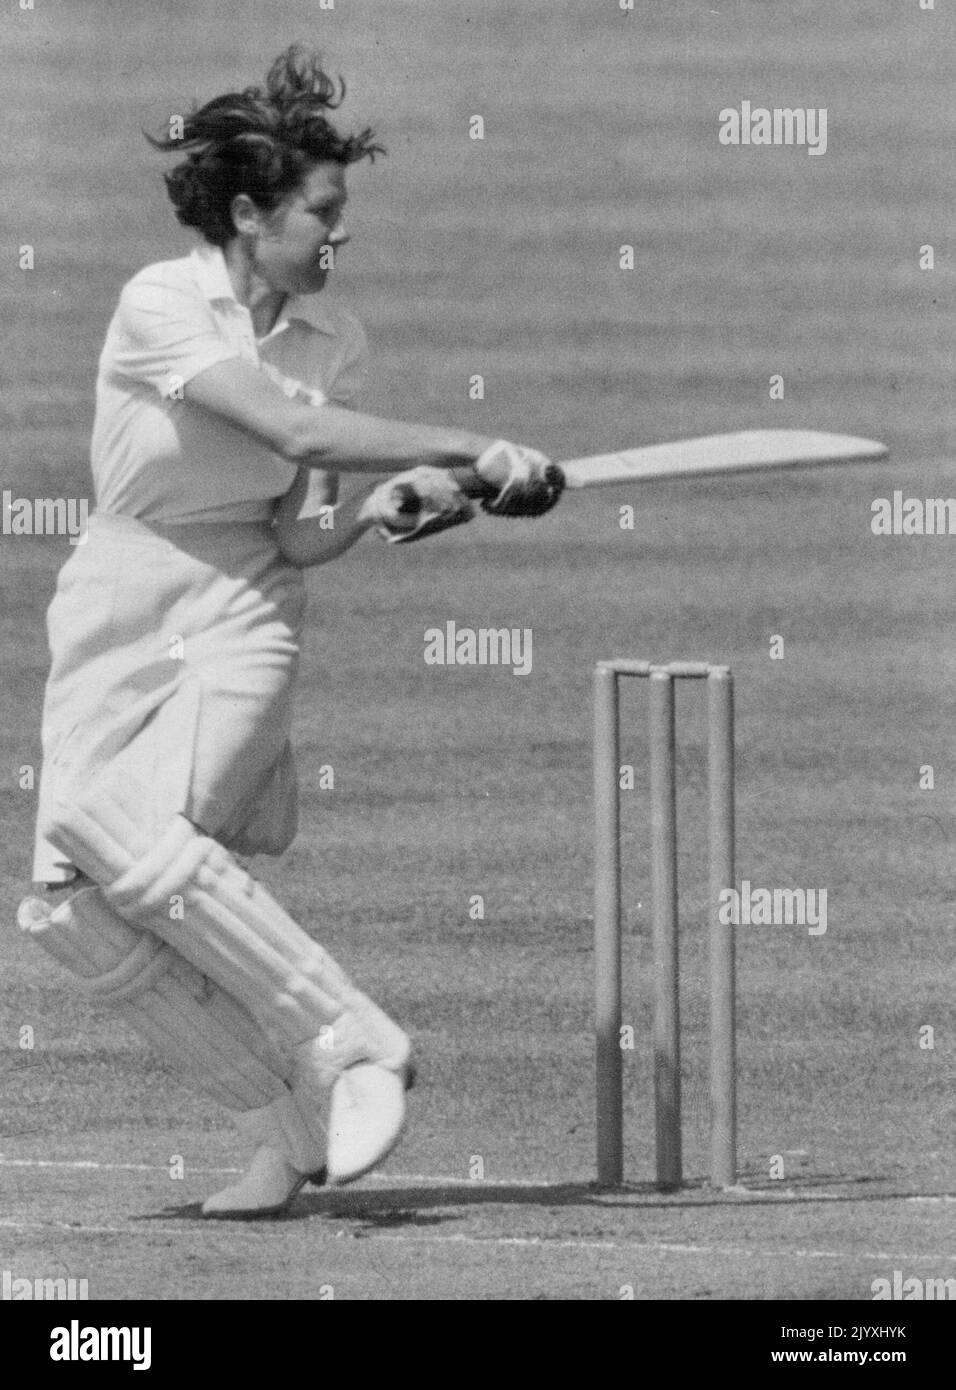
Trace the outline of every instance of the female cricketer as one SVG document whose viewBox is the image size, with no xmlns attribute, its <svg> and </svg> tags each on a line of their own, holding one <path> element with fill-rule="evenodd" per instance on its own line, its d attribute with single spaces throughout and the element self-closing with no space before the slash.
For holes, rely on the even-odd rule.
<svg viewBox="0 0 956 1390">
<path fill-rule="evenodd" d="M 370 129 L 342 135 L 328 119 L 345 94 L 312 55 L 292 47 L 273 64 L 264 85 L 216 97 L 184 118 L 182 132 L 152 143 L 181 157 L 165 181 L 178 218 L 202 239 L 190 256 L 146 267 L 124 287 L 99 360 L 91 456 L 96 502 L 86 539 L 62 569 L 47 621 L 52 661 L 43 710 L 43 757 L 32 894 L 20 907 L 19 923 L 66 968 L 91 999 L 114 1006 L 180 1072 L 226 1108 L 254 1152 L 242 1179 L 203 1203 L 209 1217 L 256 1217 L 283 1212 L 306 1179 L 346 1184 L 378 1164 L 400 1139 L 411 1072 L 408 1037 L 244 869 L 241 857 L 284 851 L 296 830 L 296 782 L 289 737 L 303 607 L 302 567 L 331 560 L 373 527 L 388 541 L 413 541 L 471 518 L 475 495 L 492 514 L 534 516 L 549 510 L 562 492 L 562 472 L 538 452 L 476 434 L 373 417 L 355 408 L 367 354 L 362 330 L 350 315 L 317 302 L 335 254 L 345 244 L 346 167 L 382 151 Z M 339 492 L 339 475 L 393 474 L 385 481 Z"/>
</svg>

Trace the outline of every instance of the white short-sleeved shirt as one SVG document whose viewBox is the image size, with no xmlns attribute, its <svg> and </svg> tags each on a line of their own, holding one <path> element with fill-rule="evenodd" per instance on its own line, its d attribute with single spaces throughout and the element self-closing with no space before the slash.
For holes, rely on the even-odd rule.
<svg viewBox="0 0 956 1390">
<path fill-rule="evenodd" d="M 98 509 L 149 522 L 257 521 L 269 518 L 275 499 L 287 492 L 295 477 L 296 467 L 244 432 L 183 398 L 182 387 L 205 368 L 238 357 L 254 364 L 275 380 L 289 396 L 316 404 L 355 405 L 368 362 L 365 335 L 356 318 L 336 305 L 323 306 L 316 295 L 289 299 L 273 329 L 265 338 L 256 340 L 249 310 L 237 301 L 221 249 L 205 244 L 186 257 L 149 266 L 127 282 L 109 327 L 99 365 L 91 459 Z"/>
</svg>

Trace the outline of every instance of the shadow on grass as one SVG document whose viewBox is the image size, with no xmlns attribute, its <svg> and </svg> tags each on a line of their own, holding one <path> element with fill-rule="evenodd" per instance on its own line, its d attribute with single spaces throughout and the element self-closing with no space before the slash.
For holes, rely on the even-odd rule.
<svg viewBox="0 0 956 1390">
<path fill-rule="evenodd" d="M 920 1197 L 956 1200 L 956 1193 L 898 1190 L 886 1176 L 849 1177 L 835 1174 L 807 1176 L 779 1186 L 764 1180 L 725 1191 L 715 1191 L 702 1179 L 690 1179 L 679 1191 L 661 1191 L 654 1183 L 632 1183 L 609 1189 L 590 1183 L 508 1185 L 481 1181 L 472 1185 L 442 1184 L 370 1189 L 304 1189 L 283 1216 L 251 1220 L 275 1223 L 296 1222 L 315 1217 L 359 1221 L 377 1229 L 408 1226 L 435 1226 L 459 1219 L 462 1209 L 490 1206 L 561 1208 L 579 1207 L 605 1210 L 777 1206 L 890 1201 Z M 204 1220 L 197 1202 L 135 1217 L 134 1221 Z M 247 1224 L 250 1218 L 231 1218 Z"/>
</svg>

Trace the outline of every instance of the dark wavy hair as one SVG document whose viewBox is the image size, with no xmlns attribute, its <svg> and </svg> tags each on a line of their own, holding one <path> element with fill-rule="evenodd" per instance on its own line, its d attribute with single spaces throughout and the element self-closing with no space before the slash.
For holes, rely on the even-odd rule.
<svg viewBox="0 0 956 1390">
<path fill-rule="evenodd" d="M 230 207 L 234 198 L 244 192 L 262 211 L 271 212 L 296 188 L 311 166 L 322 160 L 345 165 L 386 152 L 370 127 L 349 135 L 340 135 L 326 118 L 325 112 L 337 108 L 345 97 L 345 81 L 331 79 L 323 69 L 320 56 L 293 44 L 271 64 L 264 86 L 252 86 L 239 93 L 227 93 L 193 109 L 184 119 L 182 138 L 145 136 L 155 148 L 165 151 L 185 151 L 187 156 L 164 179 L 179 222 L 198 231 L 212 244 L 223 246 L 236 235 Z"/>
</svg>

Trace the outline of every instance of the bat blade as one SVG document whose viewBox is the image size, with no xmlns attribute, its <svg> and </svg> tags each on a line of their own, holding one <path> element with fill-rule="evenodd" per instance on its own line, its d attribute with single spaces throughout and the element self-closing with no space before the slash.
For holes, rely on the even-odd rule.
<svg viewBox="0 0 956 1390">
<path fill-rule="evenodd" d="M 562 462 L 568 488 L 582 488 L 665 479 L 702 477 L 831 464 L 873 462 L 886 458 L 889 450 L 880 442 L 853 436 L 815 431 L 776 429 L 726 433 L 649 446 Z"/>
</svg>

